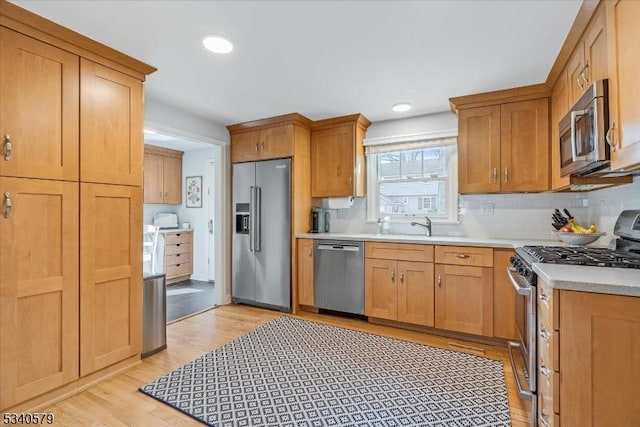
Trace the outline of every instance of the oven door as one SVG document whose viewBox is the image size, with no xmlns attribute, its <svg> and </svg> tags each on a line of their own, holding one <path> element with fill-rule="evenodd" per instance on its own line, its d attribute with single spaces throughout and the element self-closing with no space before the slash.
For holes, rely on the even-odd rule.
<svg viewBox="0 0 640 427">
<path fill-rule="evenodd" d="M 537 343 L 536 339 L 537 311 L 537 304 L 536 287 L 531 285 L 526 279 L 519 275 L 513 267 L 508 267 L 507 273 L 516 292 L 516 324 L 520 342 L 508 341 L 508 348 L 510 360 L 515 381 L 520 397 L 531 401 L 531 421 L 535 422 L 537 411 L 536 401 L 537 375 Z"/>
</svg>

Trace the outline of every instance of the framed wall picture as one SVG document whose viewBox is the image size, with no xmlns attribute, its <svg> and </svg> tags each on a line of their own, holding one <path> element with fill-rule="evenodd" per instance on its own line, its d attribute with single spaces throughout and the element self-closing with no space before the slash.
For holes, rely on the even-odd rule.
<svg viewBox="0 0 640 427">
<path fill-rule="evenodd" d="M 186 204 L 185 202 L 187 208 L 202 208 L 202 176 L 194 176 L 186 178 Z"/>
</svg>

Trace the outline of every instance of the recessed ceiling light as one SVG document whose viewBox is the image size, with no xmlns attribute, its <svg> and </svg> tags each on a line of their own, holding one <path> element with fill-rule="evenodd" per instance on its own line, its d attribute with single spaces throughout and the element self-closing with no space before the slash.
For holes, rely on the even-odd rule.
<svg viewBox="0 0 640 427">
<path fill-rule="evenodd" d="M 224 38 L 217 36 L 208 36 L 203 39 L 203 44 L 205 48 L 212 52 L 220 54 L 225 54 L 229 53 L 233 50 L 233 46 L 231 42 Z"/>
<path fill-rule="evenodd" d="M 412 106 L 411 104 L 407 103 L 399 103 L 392 106 L 392 110 L 395 112 L 405 112 L 411 110 Z"/>
</svg>

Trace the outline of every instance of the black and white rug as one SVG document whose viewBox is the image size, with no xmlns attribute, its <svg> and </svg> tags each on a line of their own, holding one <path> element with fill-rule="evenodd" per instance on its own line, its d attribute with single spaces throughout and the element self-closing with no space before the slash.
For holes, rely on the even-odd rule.
<svg viewBox="0 0 640 427">
<path fill-rule="evenodd" d="M 481 357 L 282 316 L 227 344 L 142 387 L 141 391 L 209 425 L 222 426 L 294 426 L 298 427 L 341 426 L 510 426 L 510 417 L 502 363 Z"/>
</svg>

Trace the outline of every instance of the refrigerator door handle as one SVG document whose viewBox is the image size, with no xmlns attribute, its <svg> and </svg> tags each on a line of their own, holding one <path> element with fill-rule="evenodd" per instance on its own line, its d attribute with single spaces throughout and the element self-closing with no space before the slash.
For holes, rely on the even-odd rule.
<svg viewBox="0 0 640 427">
<path fill-rule="evenodd" d="M 254 239 L 255 237 L 254 247 L 256 252 L 261 252 L 261 213 L 262 215 L 261 208 L 261 187 L 255 187 L 255 228 Z"/>
<path fill-rule="evenodd" d="M 251 185 L 250 189 L 250 193 L 249 214 L 251 223 L 249 225 L 249 250 L 254 253 L 254 232 L 255 214 L 254 210 L 255 210 L 255 187 Z"/>
</svg>

